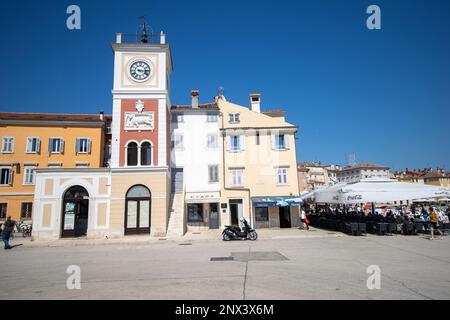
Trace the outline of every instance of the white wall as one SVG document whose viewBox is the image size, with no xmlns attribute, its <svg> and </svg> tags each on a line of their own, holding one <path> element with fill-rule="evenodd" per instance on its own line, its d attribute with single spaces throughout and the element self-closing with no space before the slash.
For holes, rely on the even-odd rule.
<svg viewBox="0 0 450 320">
<path fill-rule="evenodd" d="M 184 183 L 186 186 L 186 192 L 220 191 L 221 167 L 219 166 L 219 183 L 209 183 L 208 178 L 208 165 L 221 165 L 221 151 L 222 145 L 219 131 L 218 122 L 207 122 L 207 111 L 183 111 L 183 122 L 177 123 L 171 122 L 171 138 L 173 142 L 174 135 L 183 134 L 183 145 L 184 149 L 179 151 L 174 148 L 171 149 L 171 167 L 183 167 Z M 217 149 L 207 149 L 207 138 L 208 134 L 217 134 Z"/>
</svg>

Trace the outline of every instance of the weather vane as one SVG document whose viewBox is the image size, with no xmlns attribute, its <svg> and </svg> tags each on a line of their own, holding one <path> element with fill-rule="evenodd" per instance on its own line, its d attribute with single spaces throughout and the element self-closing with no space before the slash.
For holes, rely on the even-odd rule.
<svg viewBox="0 0 450 320">
<path fill-rule="evenodd" d="M 139 25 L 138 29 L 141 33 L 141 42 L 144 43 L 148 43 L 148 38 L 149 34 L 148 29 L 149 27 L 145 16 L 140 16 L 139 19 L 143 20 L 143 24 L 141 25 Z M 153 32 L 151 31 L 150 35 L 152 35 Z"/>
</svg>

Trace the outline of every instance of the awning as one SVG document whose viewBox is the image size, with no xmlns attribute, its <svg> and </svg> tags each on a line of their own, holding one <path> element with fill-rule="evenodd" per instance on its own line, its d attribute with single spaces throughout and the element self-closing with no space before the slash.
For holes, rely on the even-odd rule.
<svg viewBox="0 0 450 320">
<path fill-rule="evenodd" d="M 257 207 L 272 207 L 277 206 L 282 207 L 294 205 L 299 205 L 303 204 L 303 201 L 299 198 L 294 197 L 290 196 L 272 196 L 270 197 L 253 197 L 251 198 L 254 206 Z"/>
<path fill-rule="evenodd" d="M 450 196 L 450 189 L 442 187 L 413 183 L 405 183 L 390 179 L 364 179 L 359 182 L 350 184 L 340 183 L 330 187 L 314 191 L 313 197 L 317 203 L 347 204 L 368 203 L 384 203 L 389 202 L 432 198 L 436 199 Z M 308 194 L 302 197 L 304 200 L 312 195 Z"/>
</svg>

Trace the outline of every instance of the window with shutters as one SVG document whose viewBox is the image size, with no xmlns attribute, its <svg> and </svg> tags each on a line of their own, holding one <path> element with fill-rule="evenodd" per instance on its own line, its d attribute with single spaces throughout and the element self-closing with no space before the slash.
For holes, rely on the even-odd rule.
<svg viewBox="0 0 450 320">
<path fill-rule="evenodd" d="M 276 134 L 278 135 L 273 135 L 273 148 L 276 150 L 284 150 L 288 149 L 288 147 L 287 136 L 283 134 Z"/>
<path fill-rule="evenodd" d="M 233 151 L 238 151 L 242 149 L 241 141 L 241 137 L 236 135 L 234 136 L 230 136 L 229 140 L 230 142 L 230 150 Z"/>
<path fill-rule="evenodd" d="M 64 142 L 62 138 L 49 138 L 49 147 L 48 149 L 49 153 L 58 154 L 59 154 L 63 153 L 64 149 Z"/>
<path fill-rule="evenodd" d="M 27 140 L 26 149 L 26 153 L 39 153 L 40 151 L 40 139 L 37 137 L 28 137 Z"/>
<path fill-rule="evenodd" d="M 13 153 L 14 149 L 14 137 L 6 136 L 2 138 L 2 153 Z"/>
<path fill-rule="evenodd" d="M 79 154 L 86 154 L 91 153 L 91 140 L 88 138 L 77 138 L 76 143 L 76 153 Z"/>
<path fill-rule="evenodd" d="M 12 185 L 12 180 L 13 172 L 11 168 L 0 168 L 0 185 L 6 186 L 7 185 Z"/>
<path fill-rule="evenodd" d="M 217 165 L 209 165 L 208 168 L 208 177 L 209 183 L 215 183 L 219 182 L 219 166 Z"/>
</svg>

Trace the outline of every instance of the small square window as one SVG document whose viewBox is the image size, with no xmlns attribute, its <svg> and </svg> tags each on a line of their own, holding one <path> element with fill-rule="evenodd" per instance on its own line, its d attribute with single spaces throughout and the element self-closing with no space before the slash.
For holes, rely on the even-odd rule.
<svg viewBox="0 0 450 320">
<path fill-rule="evenodd" d="M 229 123 L 236 124 L 234 123 L 239 123 L 240 121 L 240 114 L 238 113 L 230 113 L 229 116 Z"/>
<path fill-rule="evenodd" d="M 208 113 L 207 116 L 207 122 L 217 122 L 218 118 L 218 117 L 217 113 Z"/>
</svg>

